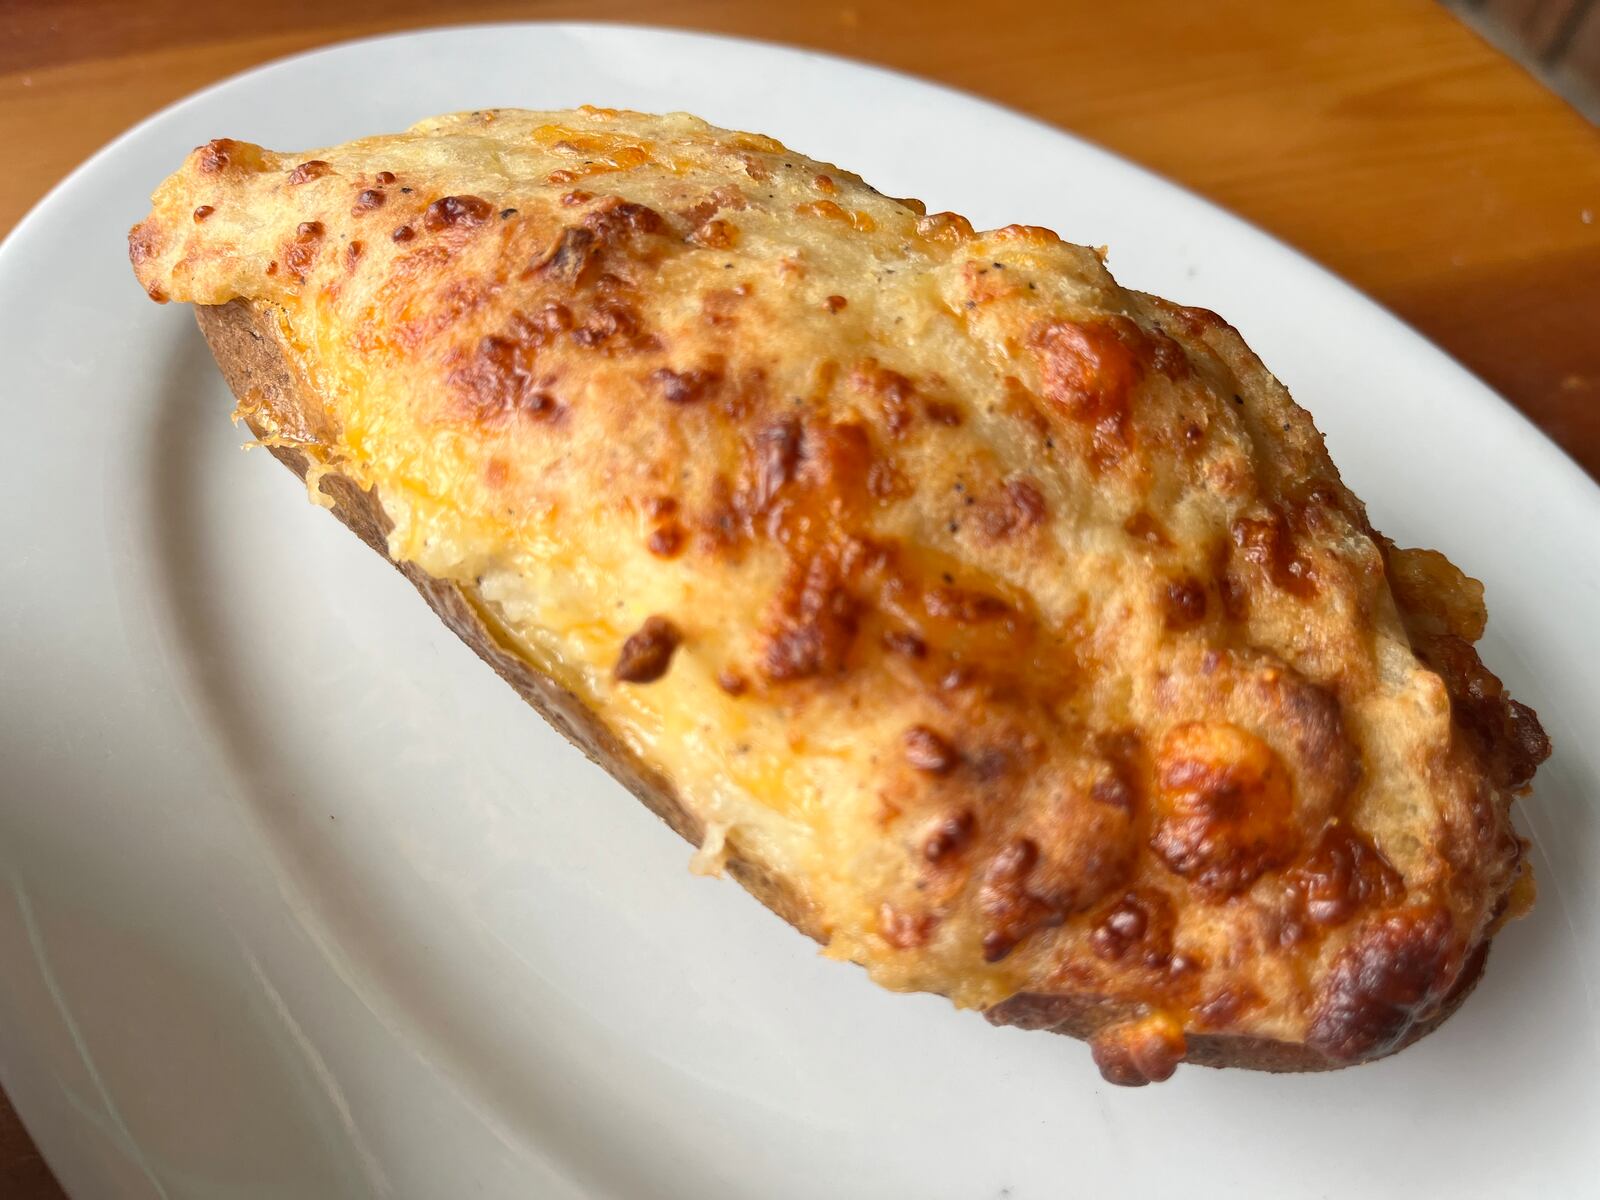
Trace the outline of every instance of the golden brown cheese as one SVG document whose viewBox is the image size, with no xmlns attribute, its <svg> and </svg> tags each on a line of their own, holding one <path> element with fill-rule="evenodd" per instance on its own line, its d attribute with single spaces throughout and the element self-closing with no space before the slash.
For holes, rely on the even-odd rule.
<svg viewBox="0 0 1600 1200">
<path fill-rule="evenodd" d="M 1217 1034 L 1305 1045 L 1334 1064 L 1383 1054 L 1442 1002 L 1505 909 L 1525 864 L 1506 809 L 1549 749 L 1531 711 L 1509 699 L 1470 646 L 1482 631 L 1481 589 L 1434 552 L 1397 550 L 1372 531 L 1306 415 L 1218 316 L 1121 289 L 1095 253 L 1028 226 L 977 234 L 964 219 L 880 195 L 852 174 L 694 118 L 584 109 L 552 113 L 488 111 L 428 120 L 405 133 L 292 156 L 222 139 L 195 150 L 130 237 L 132 262 L 153 299 L 265 305 L 338 426 L 302 446 L 316 465 L 373 489 L 394 522 L 390 555 L 469 588 L 530 663 L 578 696 L 632 751 L 667 776 L 718 847 L 786 879 L 804 896 L 830 954 L 862 963 L 886 987 L 932 990 L 1023 1023 L 1052 1024 L 1051 997 L 1097 997 L 1120 1016 L 1095 1032 L 1096 1061 L 1120 1083 L 1163 1078 L 1184 1055 L 1186 1035 Z"/>
</svg>

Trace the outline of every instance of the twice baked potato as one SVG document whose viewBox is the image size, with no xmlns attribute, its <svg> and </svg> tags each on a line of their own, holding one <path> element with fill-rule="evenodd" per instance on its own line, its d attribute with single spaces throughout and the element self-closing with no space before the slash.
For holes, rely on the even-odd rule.
<svg viewBox="0 0 1600 1200">
<path fill-rule="evenodd" d="M 588 108 L 567 112 L 482 111 L 425 121 L 407 132 L 294 155 L 222 138 L 194 150 L 129 237 L 134 270 L 152 298 L 191 301 L 246 422 L 338 516 L 407 575 L 448 624 L 567 736 L 785 919 L 889 988 L 939 992 L 998 1021 L 1085 1036 L 1103 1073 L 1118 1084 L 1164 1079 L 1181 1060 L 1279 1070 L 1334 1067 L 1387 1054 L 1440 1022 L 1477 978 L 1492 931 L 1531 902 L 1532 883 L 1507 810 L 1549 748 L 1533 713 L 1507 696 L 1471 647 L 1484 628 L 1480 587 L 1438 554 L 1392 547 L 1341 482 L 1310 419 L 1219 316 L 1120 288 L 1095 252 L 1021 225 L 984 233 L 752 134 L 722 131 L 695 119 Z"/>
</svg>

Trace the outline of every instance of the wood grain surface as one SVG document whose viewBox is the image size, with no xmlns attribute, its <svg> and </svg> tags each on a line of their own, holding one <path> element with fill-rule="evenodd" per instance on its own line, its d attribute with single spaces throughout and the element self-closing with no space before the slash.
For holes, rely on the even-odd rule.
<svg viewBox="0 0 1600 1200">
<path fill-rule="evenodd" d="M 0 0 L 0 139 L 8 161 L 0 177 L 0 233 L 79 162 L 130 124 L 195 89 L 263 61 L 347 37 L 451 21 L 534 19 L 622 20 L 727 32 L 816 47 L 910 71 L 1012 105 L 1145 164 L 1218 201 L 1329 266 L 1432 338 L 1516 404 L 1591 472 L 1600 476 L 1600 132 L 1432 0 L 1331 0 L 1313 5 L 1270 0 L 1147 0 L 1125 5 L 1093 0 L 924 0 L 914 5 L 886 0 L 779 4 L 756 0 L 561 0 L 439 5 L 429 0 L 277 0 L 269 5 L 194 4 L 191 0 Z M 0 1197 L 28 1200 L 60 1195 L 8 1109 L 0 1099 Z"/>
</svg>

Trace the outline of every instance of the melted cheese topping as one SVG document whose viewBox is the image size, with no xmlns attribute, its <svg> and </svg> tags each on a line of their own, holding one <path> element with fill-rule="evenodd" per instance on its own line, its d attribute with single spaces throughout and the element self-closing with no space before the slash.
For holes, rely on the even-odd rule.
<svg viewBox="0 0 1600 1200">
<path fill-rule="evenodd" d="M 1137 1038 L 1106 1041 L 1108 1060 L 1132 1062 L 1184 1029 L 1306 1041 L 1338 1060 L 1379 1052 L 1443 997 L 1519 872 L 1506 806 L 1547 748 L 1531 713 L 1504 696 L 1469 647 L 1482 629 L 1480 593 L 1439 555 L 1396 551 L 1372 531 L 1303 412 L 1219 317 L 1122 290 L 1093 252 L 1024 226 L 977 234 L 960 218 L 880 195 L 850 173 L 696 119 L 587 109 L 564 113 L 480 112 L 427 121 L 406 133 L 293 156 L 223 139 L 194 151 L 129 240 L 138 275 L 152 296 L 218 305 L 241 297 L 279 312 L 282 340 L 327 410 L 308 450 L 319 465 L 375 489 L 393 522 L 390 556 L 465 586 L 532 665 L 575 694 L 713 830 L 704 866 L 731 852 L 780 874 L 816 907 L 831 954 L 863 962 L 879 982 L 987 1007 L 1016 994 L 1106 997 L 1126 1011 L 1169 1013 Z"/>
</svg>

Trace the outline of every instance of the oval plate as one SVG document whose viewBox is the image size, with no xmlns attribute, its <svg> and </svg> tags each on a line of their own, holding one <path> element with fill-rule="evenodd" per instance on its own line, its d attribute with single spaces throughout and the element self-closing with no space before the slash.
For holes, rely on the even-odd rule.
<svg viewBox="0 0 1600 1200">
<path fill-rule="evenodd" d="M 1523 419 L 1420 337 L 1299 255 L 1187 193 L 1058 131 L 967 96 L 835 58 L 733 40 L 614 26 L 526 25 L 438 31 L 348 44 L 265 67 L 209 90 L 142 124 L 79 169 L 0 248 L 0 326 L 8 367 L 0 545 L 0 1079 L 74 1196 L 917 1197 L 1576 1194 L 1600 1179 L 1600 888 L 1600 701 L 1600 491 Z M 1281 1077 L 1186 1068 L 1168 1085 L 1130 1093 L 1103 1086 L 1078 1042 L 990 1027 L 934 997 L 885 994 L 778 923 L 733 885 L 691 878 L 686 847 L 538 719 L 435 620 L 403 581 L 317 508 L 264 453 L 241 454 L 229 397 L 186 310 L 150 305 L 130 277 L 123 240 L 153 187 L 194 145 L 221 134 L 294 150 L 397 129 L 432 113 L 495 105 L 558 108 L 584 103 L 694 112 L 859 170 L 884 191 L 967 213 L 980 227 L 1027 221 L 1111 250 L 1124 283 L 1223 311 L 1312 411 L 1377 525 L 1403 544 L 1437 545 L 1486 581 L 1493 616 L 1484 656 L 1542 716 L 1558 747 L 1521 812 L 1541 884 L 1541 906 L 1498 938 L 1485 983 L 1441 1032 L 1389 1062 L 1328 1075 Z"/>
</svg>

